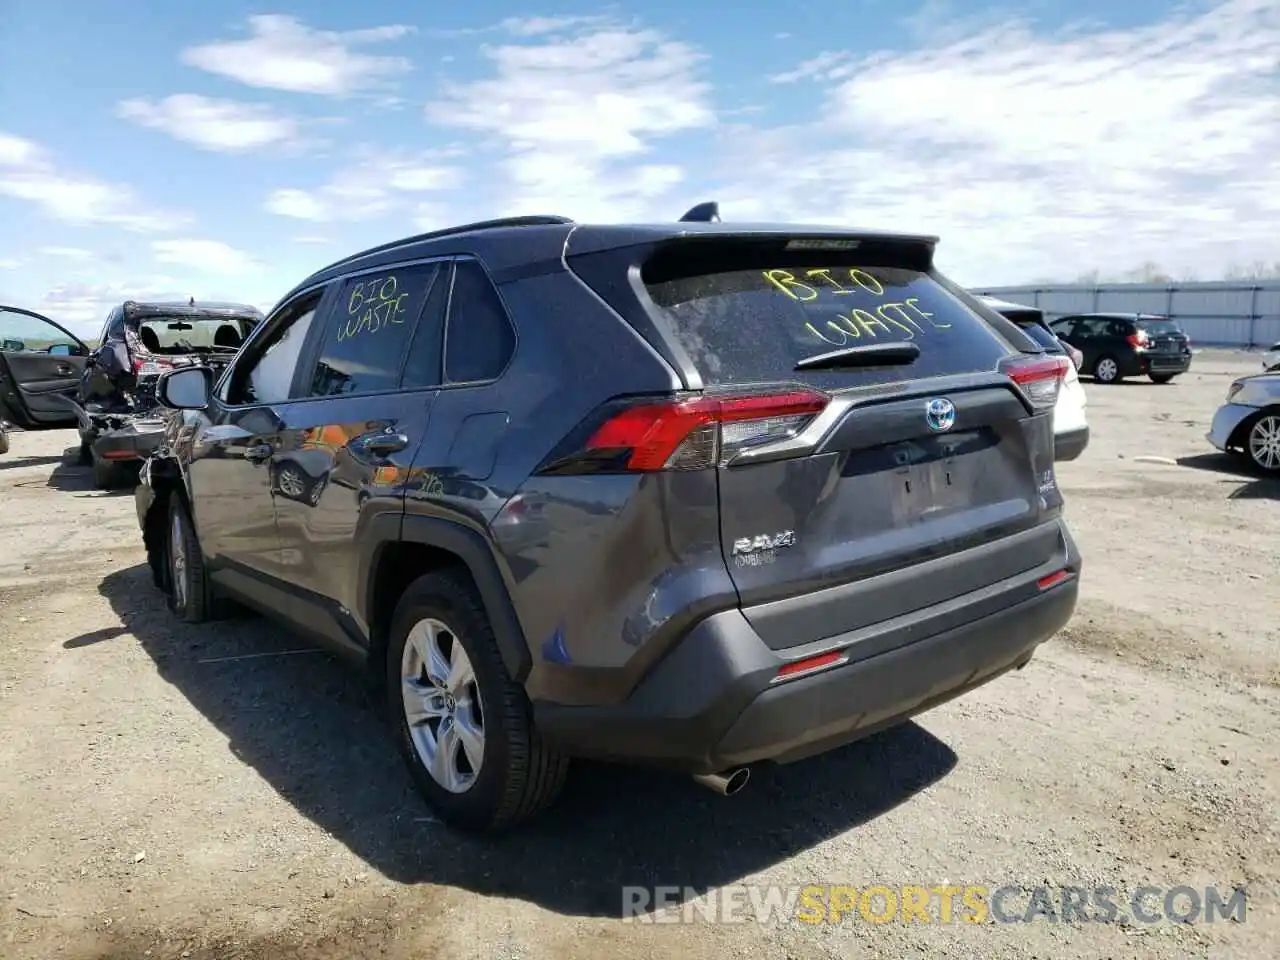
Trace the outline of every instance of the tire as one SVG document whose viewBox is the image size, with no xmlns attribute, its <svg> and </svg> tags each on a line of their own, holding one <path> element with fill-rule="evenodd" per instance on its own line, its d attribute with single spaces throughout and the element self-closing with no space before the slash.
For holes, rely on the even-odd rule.
<svg viewBox="0 0 1280 960">
<path fill-rule="evenodd" d="M 1170 382 L 1174 379 L 1175 374 L 1148 374 L 1151 381 L 1157 384 L 1166 384 Z"/>
<path fill-rule="evenodd" d="M 175 492 L 169 496 L 167 518 L 165 529 L 164 552 L 169 590 L 168 605 L 171 612 L 185 623 L 199 623 L 213 619 L 214 605 L 211 601 L 211 592 L 202 553 L 189 512 L 182 497 Z"/>
<path fill-rule="evenodd" d="M 530 819 L 552 804 L 562 790 L 569 761 L 544 744 L 533 726 L 530 706 L 523 688 L 509 678 L 481 600 L 465 575 L 441 570 L 419 577 L 404 592 L 394 611 L 386 662 L 387 711 L 397 745 L 421 794 L 446 823 L 466 831 L 488 833 L 506 830 Z M 442 774 L 434 774 L 427 761 L 447 723 L 451 731 L 447 761 L 436 766 Z M 430 682 L 425 665 L 434 646 L 440 668 L 431 671 L 440 677 L 450 665 L 462 678 L 457 684 Z M 458 729 L 470 731 L 471 736 L 458 735 Z M 409 713 L 419 718 L 411 727 Z"/>
<path fill-rule="evenodd" d="M 1115 358 L 1109 355 L 1105 355 L 1096 359 L 1092 372 L 1093 377 L 1097 382 L 1110 384 L 1119 382 L 1122 378 L 1119 371 L 1119 365 Z"/>
<path fill-rule="evenodd" d="M 7 429 L 2 425 L 0 425 L 0 455 L 6 454 L 9 450 L 9 439 Z"/>
<path fill-rule="evenodd" d="M 119 489 L 127 486 L 132 478 L 132 470 L 130 466 L 114 461 L 93 457 L 92 462 L 93 479 L 95 488 L 101 490 L 110 490 Z"/>
<path fill-rule="evenodd" d="M 1251 463 L 1259 470 L 1271 476 L 1280 475 L 1280 408 L 1264 411 L 1250 426 L 1245 438 L 1245 451 Z"/>
</svg>

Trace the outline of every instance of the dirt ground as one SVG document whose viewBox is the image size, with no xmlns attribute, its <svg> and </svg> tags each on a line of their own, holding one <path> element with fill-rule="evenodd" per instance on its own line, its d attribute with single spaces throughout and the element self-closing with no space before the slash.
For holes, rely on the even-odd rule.
<svg viewBox="0 0 1280 960">
<path fill-rule="evenodd" d="M 130 495 L 96 493 L 73 455 L 74 433 L 14 434 L 0 479 L 0 957 L 132 958 L 557 960 L 626 958 L 1235 957 L 1272 957 L 1280 918 L 1280 483 L 1259 479 L 1210 449 L 1202 436 L 1232 377 L 1258 370 L 1255 356 L 1208 351 L 1174 384 L 1087 385 L 1093 441 L 1081 460 L 1059 467 L 1069 519 L 1086 559 L 1081 602 L 1072 624 L 1027 667 L 893 731 L 801 765 L 758 772 L 745 792 L 726 800 L 683 779 L 596 766 L 577 767 L 561 804 L 539 824 L 498 842 L 463 839 L 440 826 L 416 797 L 360 683 L 341 666 L 260 619 L 185 628 L 170 618 L 148 579 Z M 1246 922 L 1180 923 L 869 923 L 855 915 L 838 924 L 636 924 L 621 920 L 623 885 L 671 885 L 712 891 L 735 884 L 1115 886 L 1122 901 L 1137 886 L 1247 887 Z"/>
</svg>

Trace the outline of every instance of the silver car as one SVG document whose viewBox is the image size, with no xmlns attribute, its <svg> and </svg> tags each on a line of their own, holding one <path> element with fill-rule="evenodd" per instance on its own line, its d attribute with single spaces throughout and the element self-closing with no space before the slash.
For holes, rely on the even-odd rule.
<svg viewBox="0 0 1280 960">
<path fill-rule="evenodd" d="M 1280 474 L 1280 372 L 1244 377 L 1233 382 L 1228 390 L 1226 400 L 1216 413 L 1206 439 L 1217 449 L 1226 452 L 1242 451 L 1260 469 L 1270 474 Z"/>
</svg>

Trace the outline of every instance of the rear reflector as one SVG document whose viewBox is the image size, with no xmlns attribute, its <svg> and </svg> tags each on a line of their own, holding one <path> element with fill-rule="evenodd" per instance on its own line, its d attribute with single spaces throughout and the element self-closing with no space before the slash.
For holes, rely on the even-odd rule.
<svg viewBox="0 0 1280 960">
<path fill-rule="evenodd" d="M 1037 411 L 1052 409 L 1056 403 L 1059 390 L 1071 361 L 1067 357 L 1055 355 L 1030 358 L 1018 358 L 1003 365 L 1002 369 L 1022 390 Z"/>
<path fill-rule="evenodd" d="M 845 654 L 841 651 L 834 651 L 829 653 L 789 663 L 782 667 L 776 675 L 775 680 L 779 680 L 796 676 L 836 665 L 845 659 Z"/>
<path fill-rule="evenodd" d="M 636 402 L 613 414 L 589 436 L 577 458 L 570 456 L 569 461 L 586 456 L 599 466 L 603 457 L 625 472 L 705 469 L 717 465 L 725 455 L 743 447 L 794 436 L 828 405 L 828 395 L 814 390 L 794 390 L 785 392 Z M 567 465 L 564 458 L 558 458 L 557 472 L 564 472 Z"/>
<path fill-rule="evenodd" d="M 1041 591 L 1046 590 L 1065 582 L 1071 578 L 1072 572 L 1064 569 L 1037 580 L 1037 586 Z"/>
</svg>

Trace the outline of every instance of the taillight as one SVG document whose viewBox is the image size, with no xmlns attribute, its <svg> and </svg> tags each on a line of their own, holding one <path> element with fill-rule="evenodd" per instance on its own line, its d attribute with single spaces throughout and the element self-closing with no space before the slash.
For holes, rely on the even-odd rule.
<svg viewBox="0 0 1280 960">
<path fill-rule="evenodd" d="M 1071 360 L 1062 356 L 1044 356 L 1033 358 L 1018 358 L 1003 365 L 1003 370 L 1022 390 L 1037 411 L 1053 408 L 1057 401 L 1059 391 Z"/>
<path fill-rule="evenodd" d="M 795 436 L 827 405 L 829 397 L 820 391 L 800 389 L 787 392 L 626 401 L 609 406 L 605 418 L 580 445 L 572 444 L 553 455 L 539 472 L 547 473 L 614 472 L 647 472 L 669 470 L 699 470 L 714 467 L 742 448 Z"/>
<path fill-rule="evenodd" d="M 1147 349 L 1150 345 L 1150 341 L 1145 331 L 1140 330 L 1135 333 L 1129 335 L 1125 338 L 1129 344 L 1136 349 Z"/>
<path fill-rule="evenodd" d="M 157 375 L 163 372 L 174 368 L 172 362 L 155 358 L 145 358 L 137 356 L 133 359 L 133 371 L 135 376 L 148 375 Z"/>
</svg>

